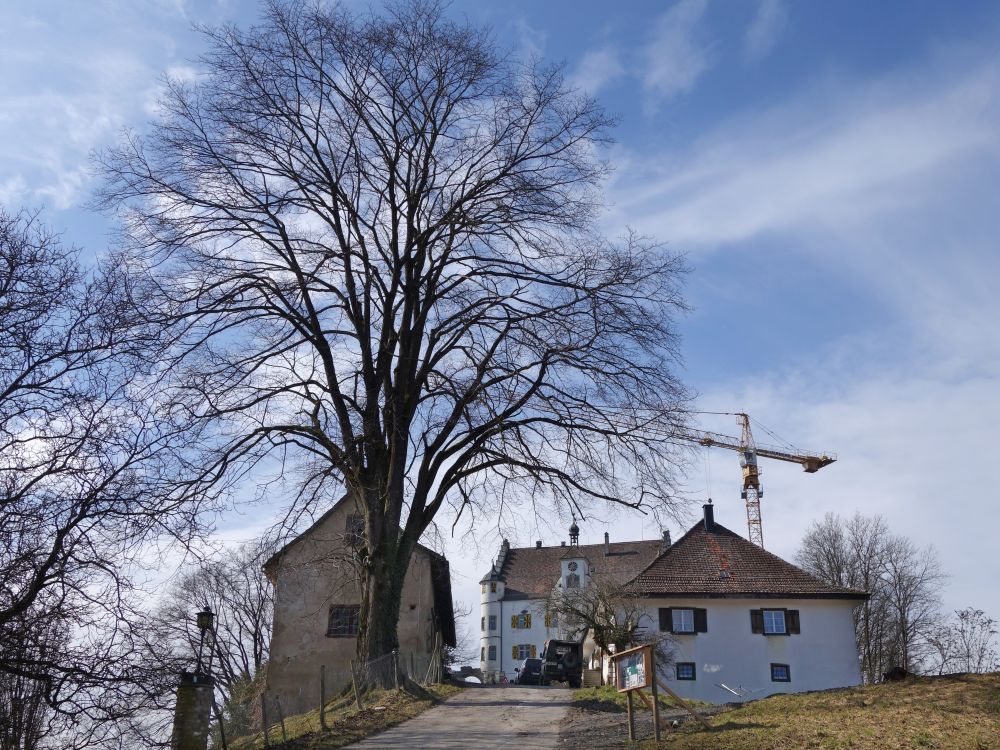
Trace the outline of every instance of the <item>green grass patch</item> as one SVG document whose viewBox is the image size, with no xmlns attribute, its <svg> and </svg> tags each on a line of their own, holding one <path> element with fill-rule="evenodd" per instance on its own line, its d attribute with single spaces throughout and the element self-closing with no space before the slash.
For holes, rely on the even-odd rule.
<svg viewBox="0 0 1000 750">
<path fill-rule="evenodd" d="M 364 697 L 362 710 L 358 710 L 352 694 L 333 699 L 326 704 L 326 731 L 321 730 L 319 709 L 302 714 L 285 717 L 284 724 L 287 742 L 282 739 L 281 723 L 273 723 L 268 732 L 271 747 L 277 750 L 331 750 L 342 747 L 410 719 L 444 699 L 463 689 L 454 685 L 435 685 L 423 687 L 413 685 L 409 689 L 373 691 Z M 264 746 L 264 734 L 260 732 L 253 736 L 236 739 L 228 743 L 230 750 L 261 750 Z"/>
<path fill-rule="evenodd" d="M 595 711 L 620 712 L 626 711 L 627 701 L 626 694 L 618 692 L 614 685 L 605 685 L 596 687 L 582 688 L 574 691 L 572 699 L 578 706 Z M 661 707 L 668 709 L 681 708 L 672 698 L 661 692 L 658 697 Z M 686 703 L 695 708 L 701 708 L 713 705 L 701 701 L 684 699 Z M 633 704 L 638 710 L 647 711 L 645 704 L 638 697 L 634 697 Z"/>
<path fill-rule="evenodd" d="M 911 677 L 902 682 L 801 694 L 773 696 L 722 712 L 709 719 L 712 728 L 706 731 L 694 722 L 685 722 L 677 731 L 665 734 L 659 746 L 654 741 L 640 745 L 647 750 L 658 747 L 680 750 L 705 750 L 719 748 L 730 750 L 757 750 L 761 748 L 815 748 L 833 750 L 841 748 L 899 750 L 915 748 L 935 748 L 939 750 L 1000 750 L 1000 672 L 986 675 L 960 675 L 940 677 Z"/>
</svg>

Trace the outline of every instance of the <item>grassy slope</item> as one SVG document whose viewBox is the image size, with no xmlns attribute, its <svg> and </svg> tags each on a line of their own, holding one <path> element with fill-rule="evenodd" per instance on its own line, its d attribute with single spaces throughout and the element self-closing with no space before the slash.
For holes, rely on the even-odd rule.
<svg viewBox="0 0 1000 750">
<path fill-rule="evenodd" d="M 935 748 L 939 750 L 986 750 L 1000 747 L 1000 672 L 988 675 L 965 675 L 931 678 L 910 678 L 902 682 L 805 694 L 770 697 L 720 714 L 709 719 L 712 729 L 706 731 L 693 722 L 686 722 L 677 732 L 665 733 L 659 747 L 686 750 L 764 750 L 792 748 L 876 748 L 888 750 L 919 748 Z M 656 748 L 656 743 L 648 742 L 642 748 Z"/>
<path fill-rule="evenodd" d="M 359 712 L 352 696 L 332 700 L 327 703 L 326 714 L 327 732 L 320 731 L 319 710 L 284 718 L 288 742 L 283 744 L 280 724 L 272 725 L 269 734 L 271 748 L 285 750 L 332 750 L 359 740 L 413 717 L 462 689 L 453 685 L 434 685 L 423 688 L 415 687 L 413 692 L 402 690 L 377 691 L 366 696 L 363 709 Z M 230 750 L 259 750 L 264 747 L 263 733 L 235 740 L 229 743 Z"/>
</svg>

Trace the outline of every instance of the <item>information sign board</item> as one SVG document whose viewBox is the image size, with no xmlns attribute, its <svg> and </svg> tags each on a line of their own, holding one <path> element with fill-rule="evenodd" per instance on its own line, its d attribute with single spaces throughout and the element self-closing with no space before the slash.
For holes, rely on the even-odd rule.
<svg viewBox="0 0 1000 750">
<path fill-rule="evenodd" d="M 613 661 L 615 665 L 616 686 L 618 692 L 625 692 L 650 687 L 654 678 L 652 662 L 652 645 L 646 645 L 613 654 Z"/>
</svg>

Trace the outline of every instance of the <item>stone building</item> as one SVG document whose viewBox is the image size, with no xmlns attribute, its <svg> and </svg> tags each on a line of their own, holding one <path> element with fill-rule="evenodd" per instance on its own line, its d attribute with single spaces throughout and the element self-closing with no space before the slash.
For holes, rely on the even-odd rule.
<svg viewBox="0 0 1000 750">
<path fill-rule="evenodd" d="M 546 638 L 563 637 L 557 623 L 545 618 L 545 604 L 553 588 L 586 586 L 590 578 L 606 577 L 627 587 L 645 614 L 640 620 L 640 634 L 664 640 L 672 658 L 660 667 L 661 676 L 681 696 L 712 702 L 726 702 L 777 693 L 809 691 L 860 684 L 861 678 L 852 612 L 868 595 L 864 591 L 830 586 L 715 522 L 713 505 L 704 505 L 704 517 L 673 544 L 666 533 L 662 541 L 610 543 L 578 546 L 578 530 L 571 526 L 569 546 L 513 548 L 505 541 L 494 565 L 482 581 L 481 666 L 487 677 L 512 679 L 521 659 L 540 654 Z M 592 666 L 605 666 L 605 679 L 609 678 L 608 661 L 590 640 L 584 643 L 584 656 Z"/>
<path fill-rule="evenodd" d="M 264 565 L 265 573 L 274 587 L 274 613 L 267 678 L 268 689 L 280 698 L 285 715 L 315 709 L 319 704 L 320 666 L 325 665 L 327 692 L 330 696 L 350 682 L 350 664 L 356 653 L 360 596 L 355 558 L 363 528 L 360 514 L 352 498 L 345 497 L 306 530 L 276 553 Z M 445 645 L 455 646 L 456 639 L 448 559 L 420 544 L 412 556 L 404 584 L 398 627 L 399 659 L 405 671 L 422 675 L 426 672 L 439 631 Z"/>
</svg>

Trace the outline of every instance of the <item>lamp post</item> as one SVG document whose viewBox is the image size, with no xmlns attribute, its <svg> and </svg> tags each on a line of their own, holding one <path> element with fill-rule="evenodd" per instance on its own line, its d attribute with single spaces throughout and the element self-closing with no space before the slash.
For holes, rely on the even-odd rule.
<svg viewBox="0 0 1000 750">
<path fill-rule="evenodd" d="M 196 665 L 194 673 L 185 670 L 181 670 L 177 693 L 171 745 L 171 750 L 206 750 L 208 741 L 210 720 L 214 694 L 214 679 L 211 674 L 212 660 L 215 648 L 214 614 L 207 604 L 204 609 L 196 613 L 195 622 L 199 632 L 199 640 Z M 212 640 L 206 667 L 203 672 L 203 659 L 205 642 L 210 633 Z"/>
<path fill-rule="evenodd" d="M 214 651 L 214 614 L 209 606 L 206 604 L 203 610 L 199 611 L 196 615 L 196 624 L 199 630 L 199 643 L 196 669 L 195 674 L 202 674 L 202 661 L 204 645 L 207 633 L 211 633 L 213 641 L 209 654 L 208 668 L 205 674 L 210 675 L 212 658 Z"/>
</svg>

